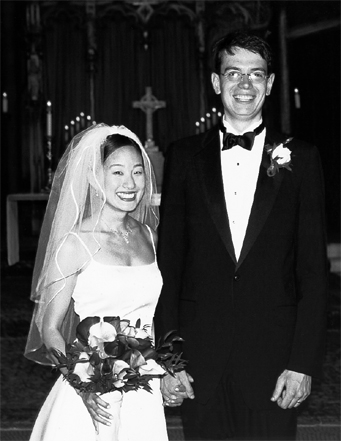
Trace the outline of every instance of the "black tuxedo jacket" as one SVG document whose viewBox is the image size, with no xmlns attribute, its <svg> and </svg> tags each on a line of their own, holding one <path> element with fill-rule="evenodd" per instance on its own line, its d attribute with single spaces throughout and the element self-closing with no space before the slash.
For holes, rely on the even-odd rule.
<svg viewBox="0 0 341 441">
<path fill-rule="evenodd" d="M 278 377 L 285 368 L 313 376 L 319 376 L 324 349 L 327 266 L 324 217 L 323 179 L 317 148 L 294 139 L 286 146 L 292 151 L 292 172 L 282 167 L 273 178 L 265 173 L 270 163 L 268 155 L 264 151 L 251 213 L 240 257 L 237 262 L 234 252 L 224 194 L 221 168 L 218 126 L 204 133 L 178 141 L 170 147 L 166 158 L 161 207 L 161 221 L 159 231 L 158 258 L 164 284 L 155 316 L 156 336 L 175 328 L 185 340 L 183 345 L 184 357 L 189 360 L 187 371 L 193 375 L 196 398 L 204 403 L 211 397 L 226 369 L 231 369 L 242 390 L 244 398 L 250 408 L 265 409 L 274 405 L 270 400 Z M 283 137 L 268 132 L 266 143 L 283 142 Z"/>
</svg>

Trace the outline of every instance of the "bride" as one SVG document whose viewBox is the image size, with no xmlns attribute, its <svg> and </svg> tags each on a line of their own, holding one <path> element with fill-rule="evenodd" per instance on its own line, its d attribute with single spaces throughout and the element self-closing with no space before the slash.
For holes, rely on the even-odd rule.
<svg viewBox="0 0 341 441">
<path fill-rule="evenodd" d="M 139 319 L 142 326 L 151 326 L 162 283 L 162 278 L 156 262 L 156 229 L 158 222 L 157 208 L 151 205 L 151 198 L 155 188 L 154 174 L 148 157 L 136 135 L 123 126 L 110 126 L 98 124 L 77 135 L 72 141 L 59 163 L 54 179 L 40 237 L 33 278 L 31 297 L 36 303 L 25 353 L 27 357 L 39 363 L 53 366 L 59 364 L 52 350 L 57 350 L 65 354 L 66 344 L 74 342 L 76 336 L 75 330 L 78 323 L 88 317 L 118 317 L 128 320 L 133 326 Z M 159 377 L 150 380 L 151 392 L 141 389 L 124 393 L 117 391 L 102 395 L 76 390 L 61 375 L 48 396 L 40 411 L 32 432 L 31 441 L 64 441 L 80 439 L 84 441 L 137 441 L 168 441 Z M 156 364 L 159 374 L 166 372 Z"/>
</svg>

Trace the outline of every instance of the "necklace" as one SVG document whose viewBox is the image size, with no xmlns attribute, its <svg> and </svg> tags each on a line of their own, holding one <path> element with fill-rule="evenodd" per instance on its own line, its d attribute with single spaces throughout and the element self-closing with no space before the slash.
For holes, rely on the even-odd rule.
<svg viewBox="0 0 341 441">
<path fill-rule="evenodd" d="M 128 223 L 126 226 L 126 230 L 122 231 L 121 229 L 120 231 L 112 228 L 102 219 L 102 221 L 112 233 L 117 234 L 115 235 L 121 236 L 126 243 L 129 244 L 129 236 L 132 232 L 132 230 Z"/>
</svg>

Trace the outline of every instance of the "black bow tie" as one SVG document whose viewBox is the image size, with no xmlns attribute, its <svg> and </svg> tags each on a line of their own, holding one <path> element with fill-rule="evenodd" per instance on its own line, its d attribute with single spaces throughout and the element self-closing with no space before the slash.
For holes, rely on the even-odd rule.
<svg viewBox="0 0 341 441">
<path fill-rule="evenodd" d="M 263 121 L 253 132 L 247 132 L 242 135 L 234 135 L 236 134 L 226 132 L 226 129 L 221 120 L 220 125 L 220 129 L 223 134 L 223 151 L 231 148 L 236 145 L 238 145 L 248 150 L 252 149 L 254 142 L 255 136 L 261 133 L 265 127 Z"/>
</svg>

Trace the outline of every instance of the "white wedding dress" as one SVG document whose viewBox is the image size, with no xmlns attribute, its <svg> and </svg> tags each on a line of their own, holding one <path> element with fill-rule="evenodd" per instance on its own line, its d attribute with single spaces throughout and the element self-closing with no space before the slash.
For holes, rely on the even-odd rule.
<svg viewBox="0 0 341 441">
<path fill-rule="evenodd" d="M 99 434 L 96 433 L 91 417 L 81 398 L 75 391 L 61 376 L 56 382 L 41 409 L 34 426 L 30 441 L 102 441 L 106 440 L 119 441 L 168 441 L 165 418 L 159 379 L 153 379 L 151 384 L 153 389 L 152 393 L 142 389 L 125 393 L 119 403 L 119 425 L 117 439 L 103 424 L 99 423 Z M 141 325 L 151 325 L 162 284 L 162 278 L 155 259 L 152 264 L 141 266 L 115 266 L 102 264 L 92 259 L 89 265 L 78 277 L 73 296 L 75 304 L 75 310 L 82 320 L 88 317 L 97 316 L 101 317 L 110 316 L 118 316 L 122 319 L 129 319 L 131 324 L 135 326 L 137 320 L 141 319 Z M 102 395 L 103 400 L 109 401 L 108 396 L 113 393 Z M 117 397 L 121 397 L 120 392 L 113 392 Z M 112 404 L 113 413 L 115 408 Z"/>
</svg>

